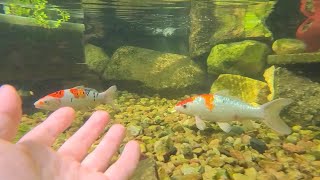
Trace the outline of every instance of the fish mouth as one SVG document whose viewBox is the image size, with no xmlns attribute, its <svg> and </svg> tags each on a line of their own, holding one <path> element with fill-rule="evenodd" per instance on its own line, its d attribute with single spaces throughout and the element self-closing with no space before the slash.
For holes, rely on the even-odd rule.
<svg viewBox="0 0 320 180">
<path fill-rule="evenodd" d="M 34 103 L 35 108 L 40 108 L 38 101 Z"/>
</svg>

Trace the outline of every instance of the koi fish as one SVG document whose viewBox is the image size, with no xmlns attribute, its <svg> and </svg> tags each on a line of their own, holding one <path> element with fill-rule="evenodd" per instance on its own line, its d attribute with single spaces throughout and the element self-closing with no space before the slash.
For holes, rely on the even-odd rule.
<svg viewBox="0 0 320 180">
<path fill-rule="evenodd" d="M 203 120 L 214 121 L 225 132 L 230 132 L 232 127 L 228 122 L 235 121 L 239 121 L 248 127 L 249 126 L 253 127 L 250 120 L 259 120 L 265 123 L 267 126 L 280 134 L 290 134 L 291 130 L 284 121 L 280 118 L 279 114 L 283 108 L 293 102 L 291 99 L 280 98 L 269 102 L 257 107 L 253 106 L 233 97 L 221 95 L 220 96 L 219 92 L 214 94 L 204 94 L 191 97 L 184 100 L 176 104 L 175 109 L 177 111 L 188 115 L 195 116 L 196 125 L 199 130 L 204 130 L 206 126 Z"/>
<path fill-rule="evenodd" d="M 117 88 L 115 87 L 117 86 L 112 86 L 105 91 L 101 93 L 100 93 L 96 90 L 91 88 L 87 88 L 83 86 L 78 86 L 68 89 L 60 90 L 47 95 L 41 98 L 34 103 L 35 108 L 53 111 L 61 107 L 68 106 L 78 110 L 88 109 L 102 103 L 104 104 L 105 103 L 113 105 L 113 101 L 115 97 Z"/>
</svg>

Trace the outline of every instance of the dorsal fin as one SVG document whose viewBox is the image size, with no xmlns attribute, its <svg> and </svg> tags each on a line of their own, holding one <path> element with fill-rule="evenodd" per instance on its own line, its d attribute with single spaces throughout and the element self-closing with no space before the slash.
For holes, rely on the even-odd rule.
<svg viewBox="0 0 320 180">
<path fill-rule="evenodd" d="M 96 92 L 98 92 L 96 89 L 90 88 L 85 87 L 84 89 Z"/>
<path fill-rule="evenodd" d="M 85 88 L 85 86 L 84 85 L 80 85 L 78 86 L 72 87 L 77 89 L 80 88 Z"/>
<path fill-rule="evenodd" d="M 232 96 L 230 94 L 230 90 L 224 89 L 225 90 L 220 90 L 214 93 L 215 95 L 226 96 Z"/>
</svg>

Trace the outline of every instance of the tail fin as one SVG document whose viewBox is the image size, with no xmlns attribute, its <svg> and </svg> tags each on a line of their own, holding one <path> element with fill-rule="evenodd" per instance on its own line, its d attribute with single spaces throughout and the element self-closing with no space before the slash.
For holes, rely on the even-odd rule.
<svg viewBox="0 0 320 180">
<path fill-rule="evenodd" d="M 116 94 L 117 89 L 118 88 L 114 85 L 110 87 L 105 91 L 103 93 L 105 103 L 110 104 L 113 106 L 114 106 L 114 102 L 113 102 L 116 97 L 117 93 Z"/>
<path fill-rule="evenodd" d="M 265 104 L 261 105 L 261 108 L 263 112 L 263 122 L 269 127 L 277 132 L 281 134 L 289 134 L 291 133 L 291 129 L 287 125 L 280 117 L 279 115 L 282 109 L 293 102 L 291 99 L 280 98 L 275 100 L 274 100 Z"/>
</svg>

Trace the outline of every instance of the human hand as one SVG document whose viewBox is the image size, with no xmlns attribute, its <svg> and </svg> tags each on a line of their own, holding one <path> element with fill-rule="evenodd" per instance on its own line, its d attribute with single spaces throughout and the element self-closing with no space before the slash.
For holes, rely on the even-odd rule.
<svg viewBox="0 0 320 180">
<path fill-rule="evenodd" d="M 133 173 L 139 161 L 140 153 L 139 144 L 135 141 L 131 141 L 127 143 L 120 157 L 115 163 L 110 166 L 110 160 L 119 147 L 125 135 L 125 128 L 121 125 L 113 125 L 96 148 L 91 153 L 87 155 L 87 151 L 94 142 L 103 131 L 109 120 L 109 114 L 103 111 L 98 111 L 94 113 L 84 125 L 55 152 L 50 146 L 54 143 L 58 135 L 70 126 L 75 116 L 74 109 L 67 107 L 61 108 L 52 113 L 45 121 L 37 126 L 20 139 L 16 144 L 10 142 L 15 136 L 17 132 L 19 123 L 22 115 L 21 100 L 15 89 L 9 85 L 3 85 L 0 90 L 0 179 L 21 180 L 19 179 L 32 180 L 43 179 L 47 180 L 64 179 L 73 180 L 77 179 L 112 180 L 119 180 L 128 179 Z"/>
</svg>

